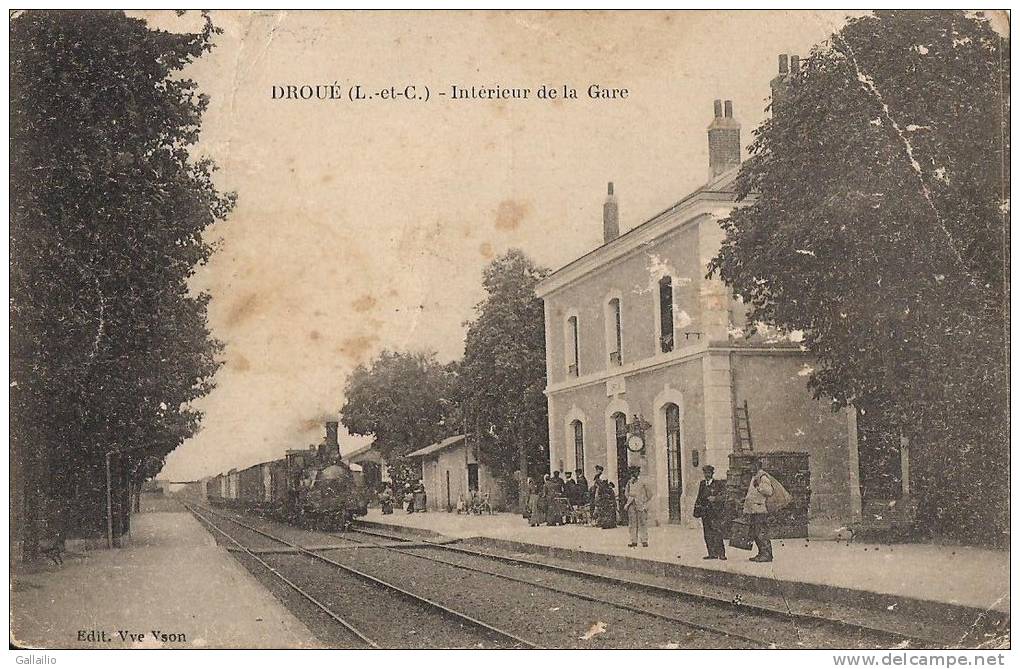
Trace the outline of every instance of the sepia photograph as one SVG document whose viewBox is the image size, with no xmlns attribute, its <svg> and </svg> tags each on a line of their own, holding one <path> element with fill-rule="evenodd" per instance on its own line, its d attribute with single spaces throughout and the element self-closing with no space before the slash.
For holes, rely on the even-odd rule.
<svg viewBox="0 0 1020 669">
<path fill-rule="evenodd" d="M 9 9 L 9 661 L 19 664 L 138 662 L 127 650 L 716 650 L 698 661 L 769 666 L 1005 666 L 1011 648 L 1010 267 L 1010 14 L 1008 10 L 625 10 Z M 586 656 L 602 662 L 676 662 L 672 655 Z M 216 654 L 171 655 L 204 665 L 231 660 Z M 452 655 L 455 664 L 515 656 Z"/>
</svg>

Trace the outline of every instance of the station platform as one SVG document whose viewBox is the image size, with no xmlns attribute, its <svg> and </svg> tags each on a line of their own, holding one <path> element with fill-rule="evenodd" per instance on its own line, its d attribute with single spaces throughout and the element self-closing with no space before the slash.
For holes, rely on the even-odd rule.
<svg viewBox="0 0 1020 669">
<path fill-rule="evenodd" d="M 28 566 L 17 564 L 12 575 L 11 604 L 11 642 L 26 648 L 53 649 L 110 648 L 321 648 L 310 631 L 240 564 L 223 549 L 192 515 L 176 505 L 176 510 L 134 514 L 129 547 L 65 554 L 63 565 Z"/>
<path fill-rule="evenodd" d="M 649 547 L 629 548 L 628 527 L 604 529 L 575 525 L 531 527 L 519 514 L 469 515 L 442 512 L 408 513 L 398 509 L 388 516 L 373 507 L 363 520 L 389 526 L 411 528 L 453 538 L 478 540 L 506 550 L 547 555 L 623 569 L 632 569 L 682 578 L 686 575 L 747 590 L 758 589 L 825 600 L 836 598 L 875 608 L 892 608 L 926 602 L 962 610 L 962 615 L 980 616 L 985 611 L 1010 614 L 1010 564 L 1008 551 L 959 546 L 924 544 L 875 544 L 799 539 L 773 539 L 774 559 L 773 563 L 749 563 L 750 552 L 727 547 L 728 561 L 702 560 L 706 553 L 701 527 L 658 526 L 649 528 Z"/>
</svg>

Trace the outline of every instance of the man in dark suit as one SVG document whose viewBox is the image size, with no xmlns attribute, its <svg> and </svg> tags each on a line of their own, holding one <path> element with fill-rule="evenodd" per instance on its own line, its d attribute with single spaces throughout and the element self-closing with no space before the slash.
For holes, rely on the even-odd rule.
<svg viewBox="0 0 1020 669">
<path fill-rule="evenodd" d="M 574 517 L 573 509 L 577 502 L 577 485 L 572 476 L 572 472 L 567 471 L 565 474 L 565 480 L 563 486 L 563 493 L 567 500 L 568 509 L 565 517 L 568 524 L 574 522 Z"/>
<path fill-rule="evenodd" d="M 702 519 L 704 536 L 708 554 L 703 559 L 715 559 L 726 560 L 725 549 L 723 538 L 725 517 L 725 483 L 714 479 L 714 466 L 706 465 L 702 469 L 705 477 L 700 483 L 694 509 L 694 516 Z"/>
</svg>

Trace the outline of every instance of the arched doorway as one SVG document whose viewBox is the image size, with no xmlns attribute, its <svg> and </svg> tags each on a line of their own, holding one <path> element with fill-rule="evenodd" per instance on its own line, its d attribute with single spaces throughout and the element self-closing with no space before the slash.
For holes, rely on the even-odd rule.
<svg viewBox="0 0 1020 669">
<path fill-rule="evenodd" d="M 616 459 L 617 473 L 616 490 L 621 519 L 623 523 L 627 523 L 627 513 L 624 507 L 626 486 L 628 479 L 628 470 L 629 466 L 627 442 L 627 415 L 619 411 L 611 416 L 615 429 Z"/>
<path fill-rule="evenodd" d="M 683 491 L 681 451 L 682 453 L 680 410 L 677 404 L 671 402 L 663 405 L 666 441 L 666 452 L 668 503 L 669 523 L 681 523 L 681 502 Z"/>
</svg>

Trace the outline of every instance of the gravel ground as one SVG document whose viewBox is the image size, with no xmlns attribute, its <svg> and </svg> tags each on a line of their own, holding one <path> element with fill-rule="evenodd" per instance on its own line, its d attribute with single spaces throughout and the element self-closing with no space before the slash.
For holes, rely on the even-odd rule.
<svg viewBox="0 0 1020 669">
<path fill-rule="evenodd" d="M 436 548 L 402 549 L 407 553 L 441 560 L 531 581 L 570 592 L 583 592 L 602 598 L 650 611 L 692 620 L 718 628 L 737 630 L 755 637 L 768 640 L 780 648 L 849 649 L 869 649 L 890 647 L 889 638 L 859 630 L 840 629 L 820 621 L 816 623 L 776 615 L 769 616 L 749 611 L 744 611 L 722 603 L 717 605 L 702 601 L 694 601 L 673 595 L 620 586 L 534 567 L 508 564 L 486 558 L 467 555 Z"/>
<path fill-rule="evenodd" d="M 722 634 L 705 631 L 605 604 L 596 603 L 537 587 L 530 587 L 488 575 L 474 573 L 411 555 L 368 546 L 327 552 L 330 558 L 351 566 L 517 635 L 543 647 L 554 648 L 744 648 L 750 646 L 747 641 Z M 244 517 L 245 521 L 290 541 L 310 545 L 343 544 L 341 537 L 301 529 L 251 517 Z M 354 607 L 370 599 L 362 599 L 354 602 Z"/>
<path fill-rule="evenodd" d="M 671 648 L 747 648 L 746 641 L 621 609 L 610 604 L 597 603 L 540 588 L 468 571 L 397 551 L 374 548 L 330 552 L 335 559 L 416 592 L 525 638 L 544 648 L 577 649 Z"/>
<path fill-rule="evenodd" d="M 334 559 L 548 648 L 738 648 L 755 647 L 750 641 L 721 633 L 694 629 L 681 623 L 575 597 L 577 592 L 651 612 L 693 621 L 716 629 L 745 634 L 781 648 L 873 649 L 894 647 L 899 641 L 880 633 L 787 617 L 780 613 L 770 614 L 645 590 L 524 565 L 510 565 L 491 558 L 466 555 L 439 548 L 402 549 L 398 552 L 376 547 L 355 547 L 356 541 L 379 542 L 385 539 L 352 533 L 347 536 L 311 531 L 245 515 L 242 519 L 273 534 L 302 545 L 338 545 L 350 541 L 351 549 L 327 551 L 326 555 Z M 435 562 L 431 558 L 523 579 L 564 591 L 560 592 Z M 716 597 L 740 594 L 715 587 L 701 587 L 706 595 Z M 371 600 L 370 593 L 362 593 L 342 605 L 358 607 Z M 406 636 L 396 639 L 391 647 L 417 647 Z M 572 563 L 566 566 L 604 573 L 611 570 Z M 648 581 L 654 576 L 617 574 L 628 579 Z M 810 610 L 808 602 L 789 603 L 797 610 Z M 541 562 L 563 562 L 542 557 Z M 376 619 L 365 624 L 381 625 Z"/>
<path fill-rule="evenodd" d="M 516 646 L 513 642 L 486 630 L 437 612 L 434 608 L 344 572 L 335 567 L 301 554 L 259 554 L 260 558 L 383 648 L 417 649 L 478 648 L 507 648 Z M 234 553 L 236 557 L 298 616 L 321 641 L 335 648 L 364 648 L 365 644 L 326 615 L 246 554 Z M 279 543 L 227 520 L 213 517 L 215 523 L 246 546 L 255 549 L 280 547 Z M 302 538 L 291 533 L 276 532 L 276 528 L 257 518 L 244 518 L 245 522 L 290 540 Z M 214 531 L 219 544 L 234 546 L 225 537 Z M 321 543 L 325 535 L 313 533 Z M 331 537 L 323 543 L 340 543 Z"/>
<path fill-rule="evenodd" d="M 673 578 L 549 556 L 514 552 L 495 548 L 487 544 L 475 544 L 468 540 L 457 545 L 491 554 L 524 559 L 582 570 L 588 572 L 671 588 L 677 588 L 692 593 L 730 601 L 738 596 L 745 605 L 782 610 L 786 609 L 805 614 L 838 620 L 850 621 L 928 639 L 942 640 L 939 646 L 950 647 L 957 645 L 970 633 L 977 632 L 973 628 L 954 625 L 944 620 L 918 619 L 901 613 L 893 607 L 882 609 L 860 607 L 829 600 L 823 601 L 794 596 L 786 597 L 776 594 L 740 590 L 693 578 L 680 582 Z M 984 639 L 968 639 L 968 647 L 973 647 L 972 641 L 979 642 Z"/>
<path fill-rule="evenodd" d="M 239 552 L 232 552 L 233 556 L 297 618 L 302 622 L 315 637 L 327 647 L 342 649 L 363 649 L 369 647 L 366 643 L 327 615 L 311 602 L 281 580 L 262 564 L 247 554 Z M 200 511 L 207 517 L 211 518 L 225 530 L 240 541 L 253 549 L 262 548 L 278 548 L 279 544 L 222 519 L 217 519 L 206 511 Z M 207 522 L 199 519 L 220 546 L 236 548 L 234 544 L 218 532 L 209 528 Z"/>
<path fill-rule="evenodd" d="M 779 611 L 784 609 L 823 618 L 817 622 L 785 618 L 781 613 L 767 614 L 750 613 L 750 629 L 758 629 L 780 647 L 803 648 L 875 648 L 900 647 L 901 638 L 865 629 L 858 630 L 827 622 L 823 619 L 851 621 L 865 627 L 870 626 L 916 637 L 922 645 L 945 648 L 960 647 L 975 647 L 1007 632 L 955 625 L 945 620 L 920 620 L 913 616 L 903 614 L 890 607 L 883 609 L 862 608 L 831 601 L 822 601 L 745 591 L 695 580 L 678 583 L 676 579 L 540 555 L 516 553 L 495 549 L 488 545 L 476 546 L 467 541 L 456 546 L 511 558 L 519 558 L 652 585 L 678 589 L 726 601 L 739 597 L 743 605 L 764 607 Z M 490 558 L 474 558 L 483 564 L 500 565 L 507 571 L 499 572 L 518 575 L 520 569 L 531 569 L 536 573 L 551 574 L 555 572 L 537 567 L 510 565 Z M 453 562 L 457 552 L 440 549 L 430 554 Z M 680 604 L 685 603 L 682 598 L 666 594 L 648 593 L 653 597 Z M 628 586 L 616 586 L 598 580 L 598 589 L 622 587 L 626 591 L 634 591 Z M 733 618 L 741 612 L 725 606 L 721 612 Z M 698 611 L 712 604 L 695 602 L 690 604 Z M 773 619 L 786 624 L 766 625 L 763 621 Z M 378 537 L 364 536 L 367 541 L 386 541 Z M 474 567 L 478 563 L 464 562 Z M 404 535 L 405 540 L 415 537 Z"/>
<path fill-rule="evenodd" d="M 251 550 L 277 549 L 284 548 L 279 542 L 232 522 L 218 517 L 208 510 L 198 509 L 198 513 L 203 514 L 199 519 L 206 527 L 210 521 L 222 530 Z M 236 549 L 236 545 L 220 533 L 207 527 L 217 543 L 231 549 Z M 240 519 L 251 525 L 263 529 L 257 522 L 252 522 L 248 519 Z"/>
</svg>

